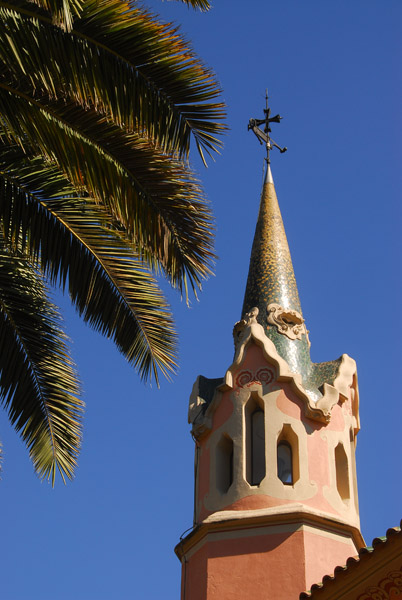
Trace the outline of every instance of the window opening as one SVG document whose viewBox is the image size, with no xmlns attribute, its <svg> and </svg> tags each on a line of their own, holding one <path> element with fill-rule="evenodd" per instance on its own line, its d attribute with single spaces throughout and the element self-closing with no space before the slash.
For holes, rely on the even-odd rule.
<svg viewBox="0 0 402 600">
<path fill-rule="evenodd" d="M 343 444 L 339 443 L 335 449 L 336 482 L 338 491 L 339 494 L 344 501 L 350 499 L 349 478 L 349 473 L 348 460 Z"/>
<path fill-rule="evenodd" d="M 255 397 L 251 397 L 245 407 L 245 449 L 246 453 L 245 458 L 245 469 L 247 482 L 251 485 L 259 485 L 264 478 L 266 473 L 266 465 L 265 432 L 265 423 L 264 410 Z"/>
<path fill-rule="evenodd" d="M 223 493 L 226 493 L 229 489 L 233 482 L 234 462 L 234 453 L 233 442 L 231 438 L 225 435 L 223 435 L 216 449 L 216 488 Z"/>
<path fill-rule="evenodd" d="M 251 449 L 251 485 L 259 485 L 262 480 L 265 476 L 265 433 L 264 412 L 258 407 L 251 415 L 251 436 L 252 440 Z"/>
<path fill-rule="evenodd" d="M 356 469 L 355 446 L 355 440 L 353 428 L 350 428 L 350 452 L 351 466 L 352 486 L 353 498 L 356 511 L 358 511 L 358 497 L 357 482 Z"/>
<path fill-rule="evenodd" d="M 278 442 L 277 451 L 277 473 L 278 477 L 284 484 L 291 485 L 293 484 L 292 452 L 291 447 L 289 443 L 285 441 Z"/>
</svg>

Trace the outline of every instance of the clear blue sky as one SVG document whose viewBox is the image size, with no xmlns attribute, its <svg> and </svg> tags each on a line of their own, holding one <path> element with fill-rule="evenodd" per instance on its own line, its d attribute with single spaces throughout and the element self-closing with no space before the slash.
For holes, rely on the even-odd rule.
<svg viewBox="0 0 402 600">
<path fill-rule="evenodd" d="M 273 156 L 272 169 L 293 258 L 303 311 L 310 333 L 313 361 L 333 360 L 345 352 L 357 360 L 360 388 L 361 429 L 357 447 L 358 477 L 362 531 L 367 542 L 399 523 L 401 499 L 401 389 L 400 378 L 401 344 L 400 192 L 401 188 L 401 78 L 401 0 L 282 1 L 254 0 L 247 2 L 216 0 L 210 14 L 195 13 L 176 3 L 154 1 L 147 6 L 178 22 L 202 58 L 217 72 L 228 107 L 228 131 L 222 155 L 205 171 L 193 152 L 193 159 L 216 215 L 216 276 L 207 281 L 200 299 L 189 309 L 170 291 L 180 337 L 180 372 L 172 383 L 162 382 L 161 390 L 144 386 L 110 343 L 80 324 L 65 300 L 67 325 L 83 381 L 86 412 L 82 453 L 75 480 L 66 486 L 58 481 L 55 490 L 35 477 L 27 453 L 2 412 L 0 426 L 5 455 L 0 489 L 2 557 L 1 561 L 0 594 L 1 600 L 161 600 L 179 600 L 180 565 L 172 550 L 182 532 L 192 525 L 193 479 L 193 445 L 187 423 L 187 401 L 197 374 L 221 377 L 233 359 L 232 328 L 240 316 L 261 186 L 263 151 L 247 128 L 248 119 L 262 115 L 265 87 L 269 89 L 272 109 L 285 117 L 273 133 L 275 141 L 290 148 L 286 154 Z"/>
</svg>

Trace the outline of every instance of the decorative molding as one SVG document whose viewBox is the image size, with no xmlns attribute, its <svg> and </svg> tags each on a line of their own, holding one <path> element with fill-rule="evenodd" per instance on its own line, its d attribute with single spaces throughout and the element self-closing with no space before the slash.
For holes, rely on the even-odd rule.
<svg viewBox="0 0 402 600">
<path fill-rule="evenodd" d="M 236 377 L 236 387 L 249 387 L 253 383 L 259 383 L 262 385 L 267 385 L 275 381 L 275 374 L 274 370 L 264 367 L 260 368 L 256 372 L 248 370 L 244 370 L 239 372 Z"/>
<path fill-rule="evenodd" d="M 270 376 L 271 370 L 268 366 L 261 369 L 256 373 L 237 372 L 244 357 L 247 346 L 253 342 L 262 348 L 264 357 L 274 370 L 274 380 L 289 382 L 294 392 L 303 402 L 306 416 L 316 421 L 326 423 L 330 421 L 332 408 L 340 401 L 344 402 L 349 396 L 349 391 L 352 386 L 354 391 L 353 414 L 355 418 L 354 435 L 359 430 L 357 373 L 355 361 L 346 354 L 342 355 L 338 374 L 332 384 L 324 383 L 322 389 L 322 397 L 315 401 L 304 387 L 301 375 L 291 371 L 289 365 L 278 353 L 274 344 L 266 335 L 263 327 L 257 322 L 258 308 L 255 307 L 244 316 L 242 320 L 236 323 L 233 330 L 233 334 L 235 342 L 235 354 L 233 362 L 226 372 L 223 383 L 216 388 L 211 401 L 205 409 L 205 401 L 199 394 L 199 378 L 195 381 L 190 398 L 188 419 L 192 426 L 192 432 L 198 440 L 211 431 L 212 423 L 212 416 L 220 400 L 221 393 L 229 389 L 248 387 L 254 382 L 261 382 L 262 386 L 271 383 Z"/>
<path fill-rule="evenodd" d="M 276 303 L 267 304 L 267 320 L 269 324 L 276 326 L 279 333 L 286 335 L 289 339 L 294 340 L 296 339 L 301 340 L 303 334 L 306 336 L 309 347 L 311 346 L 308 334 L 309 332 L 306 327 L 304 318 L 298 311 L 290 309 L 285 309 L 280 305 Z"/>
<path fill-rule="evenodd" d="M 356 549 L 363 547 L 365 543 L 359 528 L 339 519 L 331 519 L 326 513 L 299 503 L 293 504 L 283 506 L 277 506 L 269 508 L 240 511 L 225 510 L 213 513 L 193 528 L 191 532 L 187 534 L 175 548 L 175 552 L 179 559 L 188 558 L 205 542 L 209 534 L 213 534 L 222 531 L 228 531 L 232 528 L 239 532 L 239 522 L 242 529 L 250 528 L 269 527 L 280 525 L 282 530 L 288 530 L 290 524 L 295 524 L 297 528 L 304 526 L 314 527 L 319 535 L 330 533 L 349 539 Z"/>
<path fill-rule="evenodd" d="M 234 361 L 225 374 L 224 383 L 218 387 L 222 390 L 235 388 L 234 375 L 243 360 L 245 351 L 248 345 L 253 342 L 262 348 L 265 359 L 277 369 L 277 381 L 289 381 L 294 391 L 304 402 L 306 416 L 314 420 L 326 423 L 330 420 L 332 408 L 339 400 L 344 401 L 348 396 L 349 388 L 353 385 L 356 372 L 356 362 L 346 354 L 342 355 L 338 374 L 332 385 L 327 383 L 323 383 L 323 396 L 316 401 L 310 397 L 308 391 L 303 387 L 301 375 L 291 371 L 288 364 L 278 353 L 274 344 L 266 335 L 263 327 L 257 322 L 258 308 L 254 307 L 241 321 L 236 323 L 233 331 L 235 342 L 235 354 Z"/>
<path fill-rule="evenodd" d="M 243 387 L 252 382 L 255 380 L 253 372 L 252 372 L 248 370 L 243 370 L 237 375 L 236 380 L 236 386 L 239 387 Z"/>
<path fill-rule="evenodd" d="M 256 374 L 256 380 L 261 382 L 262 384 L 263 385 L 267 385 L 273 382 L 275 378 L 275 373 L 273 369 L 269 369 L 263 367 L 258 370 Z"/>
</svg>

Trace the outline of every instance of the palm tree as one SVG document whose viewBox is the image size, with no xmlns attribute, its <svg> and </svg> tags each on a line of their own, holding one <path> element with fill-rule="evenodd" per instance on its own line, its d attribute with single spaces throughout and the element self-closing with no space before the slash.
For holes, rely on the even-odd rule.
<svg viewBox="0 0 402 600">
<path fill-rule="evenodd" d="M 161 272 L 188 298 L 189 288 L 195 292 L 210 271 L 213 258 L 211 212 L 197 180 L 188 163 L 190 140 L 194 140 L 203 161 L 221 146 L 215 135 L 223 133 L 224 105 L 216 99 L 221 91 L 212 73 L 201 62 L 171 24 L 161 24 L 154 15 L 124 0 L 0 0 L 0 398 L 14 427 L 25 441 L 38 476 L 54 479 L 58 469 L 63 479 L 72 477 L 80 444 L 82 403 L 79 397 L 79 384 L 57 310 L 51 299 L 49 286 L 59 285 L 68 292 L 81 317 L 95 329 L 111 338 L 143 379 L 174 371 L 176 364 L 176 342 L 171 312 L 154 276 Z M 189 0 L 185 3 L 207 10 L 207 0 Z"/>
</svg>

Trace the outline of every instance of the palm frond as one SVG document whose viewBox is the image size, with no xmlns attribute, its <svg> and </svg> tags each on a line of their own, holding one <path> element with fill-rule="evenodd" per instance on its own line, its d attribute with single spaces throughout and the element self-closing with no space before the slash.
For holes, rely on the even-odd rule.
<svg viewBox="0 0 402 600">
<path fill-rule="evenodd" d="M 79 388 L 74 366 L 68 353 L 65 335 L 62 330 L 60 316 L 55 306 L 50 302 L 43 282 L 27 259 L 21 253 L 13 254 L 3 248 L 3 238 L 0 238 L 0 401 L 6 409 L 10 420 L 26 444 L 36 471 L 40 477 L 51 479 L 53 484 L 58 469 L 63 479 L 72 477 L 81 440 L 80 419 L 84 404 L 77 396 Z"/>
<path fill-rule="evenodd" d="M 212 155 L 222 144 L 217 137 L 227 128 L 220 122 L 225 118 L 224 103 L 213 101 L 221 92 L 214 76 L 200 61 L 173 26 L 160 24 L 153 15 L 120 0 L 85 0 L 80 19 L 75 19 L 73 31 L 69 34 L 51 25 L 50 16 L 34 10 L 33 5 L 23 0 L 15 0 L 13 7 L 0 0 L 0 20 L 5 24 L 0 30 L 0 60 L 6 66 L 8 74 L 12 74 L 16 87 L 25 80 L 30 82 L 33 95 L 43 93 L 59 98 L 67 97 L 85 107 L 91 106 L 111 119 L 121 128 L 151 138 L 165 153 L 188 157 L 191 133 L 205 161 L 205 153 Z"/>
<path fill-rule="evenodd" d="M 68 31 L 72 29 L 74 16 L 79 14 L 82 4 L 82 0 L 29 0 L 52 14 L 52 20 L 54 24 Z"/>
<path fill-rule="evenodd" d="M 5 136 L 11 137 L 23 147 L 28 140 L 31 146 L 36 147 L 51 160 L 57 163 L 77 189 L 88 190 L 94 198 L 105 205 L 114 217 L 126 227 L 142 258 L 150 262 L 155 269 L 162 267 L 173 285 L 182 291 L 184 280 L 188 279 L 193 290 L 201 286 L 201 280 L 211 272 L 212 248 L 212 217 L 208 206 L 192 173 L 179 162 L 160 153 L 146 142 L 133 135 L 123 134 L 120 130 L 92 111 L 85 111 L 65 103 L 41 104 L 27 100 L 23 94 L 17 94 L 0 83 L 0 111 L 4 116 L 0 126 Z"/>
<path fill-rule="evenodd" d="M 82 403 L 78 397 L 78 384 L 56 307 L 51 303 L 45 283 L 58 284 L 67 289 L 79 313 L 91 326 L 111 338 L 144 379 L 175 370 L 176 340 L 169 308 L 152 274 L 163 270 L 171 284 L 187 294 L 188 286 L 195 292 L 212 268 L 212 215 L 199 184 L 188 164 L 190 141 L 194 141 L 204 162 L 222 146 L 219 137 L 224 131 L 224 104 L 219 100 L 220 88 L 213 73 L 201 62 L 174 25 L 162 23 L 133 0 L 0 0 L 0 400 L 28 447 L 37 473 L 54 481 L 57 468 L 64 479 L 72 476 L 80 441 Z M 208 10 L 209 0 L 181 0 L 192 7 Z"/>
<path fill-rule="evenodd" d="M 197 8 L 201 10 L 202 11 L 208 11 L 211 7 L 210 2 L 207 0 L 180 0 L 181 2 L 196 9 Z"/>
<path fill-rule="evenodd" d="M 7 153 L 3 145 L 0 161 L 0 217 L 6 244 L 13 249 L 21 249 L 40 265 L 44 273 L 55 283 L 67 284 L 70 295 L 80 314 L 95 329 L 112 338 L 118 348 L 136 368 L 143 379 L 153 376 L 158 383 L 158 367 L 166 377 L 176 366 L 175 357 L 176 343 L 172 320 L 168 306 L 154 279 L 122 233 L 118 231 L 109 213 L 89 198 L 78 197 L 74 189 L 54 165 L 46 164 L 41 158 L 27 159 L 18 148 L 9 147 Z"/>
</svg>

